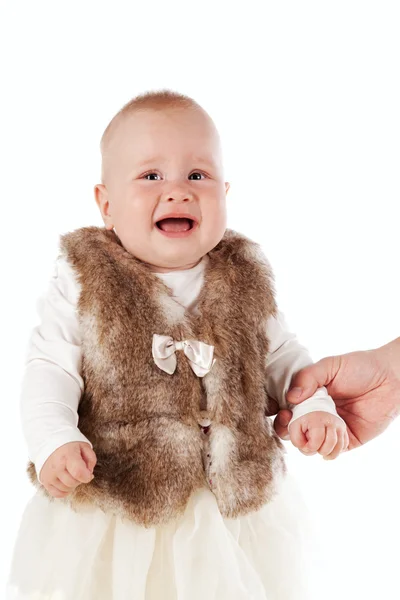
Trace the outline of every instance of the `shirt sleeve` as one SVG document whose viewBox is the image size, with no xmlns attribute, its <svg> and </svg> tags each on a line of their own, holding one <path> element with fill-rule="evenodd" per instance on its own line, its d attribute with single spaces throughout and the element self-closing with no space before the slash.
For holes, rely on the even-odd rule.
<svg viewBox="0 0 400 600">
<path fill-rule="evenodd" d="M 49 456 L 59 447 L 69 442 L 88 442 L 92 448 L 91 442 L 78 430 L 78 407 L 84 385 L 81 373 L 81 345 L 79 325 L 76 312 L 76 305 L 79 294 L 79 287 L 72 268 L 64 258 L 58 258 L 46 293 L 38 299 L 36 308 L 41 321 L 33 330 L 29 339 L 20 397 L 20 415 L 23 433 L 28 449 L 29 458 L 34 463 L 38 479 L 42 467 Z"/>
<path fill-rule="evenodd" d="M 267 323 L 267 336 L 269 340 L 269 350 L 266 360 L 266 388 L 268 395 L 278 403 L 280 409 L 286 408 L 292 411 L 292 418 L 289 425 L 295 420 L 308 413 L 315 411 L 323 411 L 328 412 L 340 418 L 336 410 L 336 405 L 325 387 L 320 387 L 311 397 L 296 405 L 287 402 L 286 394 L 290 386 L 292 377 L 299 371 L 307 366 L 312 365 L 313 361 L 306 348 L 299 343 L 295 334 L 290 332 L 282 312 L 278 311 L 276 318 L 271 316 Z"/>
</svg>

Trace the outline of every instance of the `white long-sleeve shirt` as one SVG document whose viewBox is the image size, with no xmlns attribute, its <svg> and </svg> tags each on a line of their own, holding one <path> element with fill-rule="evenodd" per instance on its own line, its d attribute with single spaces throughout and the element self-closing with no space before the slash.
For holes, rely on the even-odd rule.
<svg viewBox="0 0 400 600">
<path fill-rule="evenodd" d="M 78 429 L 78 408 L 84 385 L 81 373 L 82 354 L 80 329 L 77 313 L 77 302 L 80 292 L 80 286 L 71 265 L 63 258 L 58 258 L 47 292 L 38 300 L 37 309 L 41 321 L 33 330 L 29 340 L 20 399 L 20 413 L 23 432 L 27 444 L 29 458 L 34 464 L 39 479 L 41 469 L 48 458 L 58 447 L 73 441 L 92 443 Z M 271 317 L 267 324 L 267 334 L 269 341 L 269 351 L 266 360 L 266 388 L 269 396 L 276 400 L 280 408 L 290 408 L 293 412 L 292 421 L 306 413 L 316 410 L 323 410 L 337 415 L 335 404 L 323 386 L 312 397 L 298 405 L 288 405 L 285 397 L 294 373 L 313 363 L 308 352 L 297 340 L 295 334 L 289 332 L 282 313 L 278 313 L 276 318 Z M 191 269 L 157 274 L 172 290 L 175 298 L 190 311 L 196 311 L 196 301 L 202 285 L 204 268 L 208 258 L 207 254 L 200 263 Z"/>
</svg>

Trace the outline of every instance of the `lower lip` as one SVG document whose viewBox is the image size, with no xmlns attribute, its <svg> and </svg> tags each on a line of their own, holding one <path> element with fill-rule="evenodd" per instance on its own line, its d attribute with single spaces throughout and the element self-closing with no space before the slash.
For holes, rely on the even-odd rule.
<svg viewBox="0 0 400 600">
<path fill-rule="evenodd" d="M 197 229 L 198 225 L 198 223 L 194 222 L 192 228 L 187 230 L 188 231 L 171 232 L 167 232 L 160 229 L 156 224 L 155 226 L 158 231 L 163 235 L 170 238 L 184 238 L 188 237 Z"/>
</svg>

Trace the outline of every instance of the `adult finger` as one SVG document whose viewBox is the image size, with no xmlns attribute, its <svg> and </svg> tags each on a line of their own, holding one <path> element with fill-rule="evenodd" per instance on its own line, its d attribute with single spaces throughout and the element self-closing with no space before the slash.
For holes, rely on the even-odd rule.
<svg viewBox="0 0 400 600">
<path fill-rule="evenodd" d="M 266 416 L 271 416 L 276 415 L 279 411 L 279 406 L 277 402 L 272 398 L 268 398 L 268 402 L 265 413 Z"/>
<path fill-rule="evenodd" d="M 288 425 L 292 417 L 292 411 L 285 409 L 279 411 L 277 416 L 274 421 L 274 428 L 278 436 L 285 440 L 289 439 Z"/>
</svg>

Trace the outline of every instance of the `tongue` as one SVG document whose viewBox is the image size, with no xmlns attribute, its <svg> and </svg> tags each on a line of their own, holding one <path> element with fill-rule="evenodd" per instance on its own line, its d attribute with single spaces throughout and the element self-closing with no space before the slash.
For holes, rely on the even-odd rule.
<svg viewBox="0 0 400 600">
<path fill-rule="evenodd" d="M 168 232 L 177 232 L 186 231 L 190 229 L 190 223 L 189 219 L 183 218 L 166 218 L 159 222 L 159 226 L 163 231 Z"/>
</svg>

